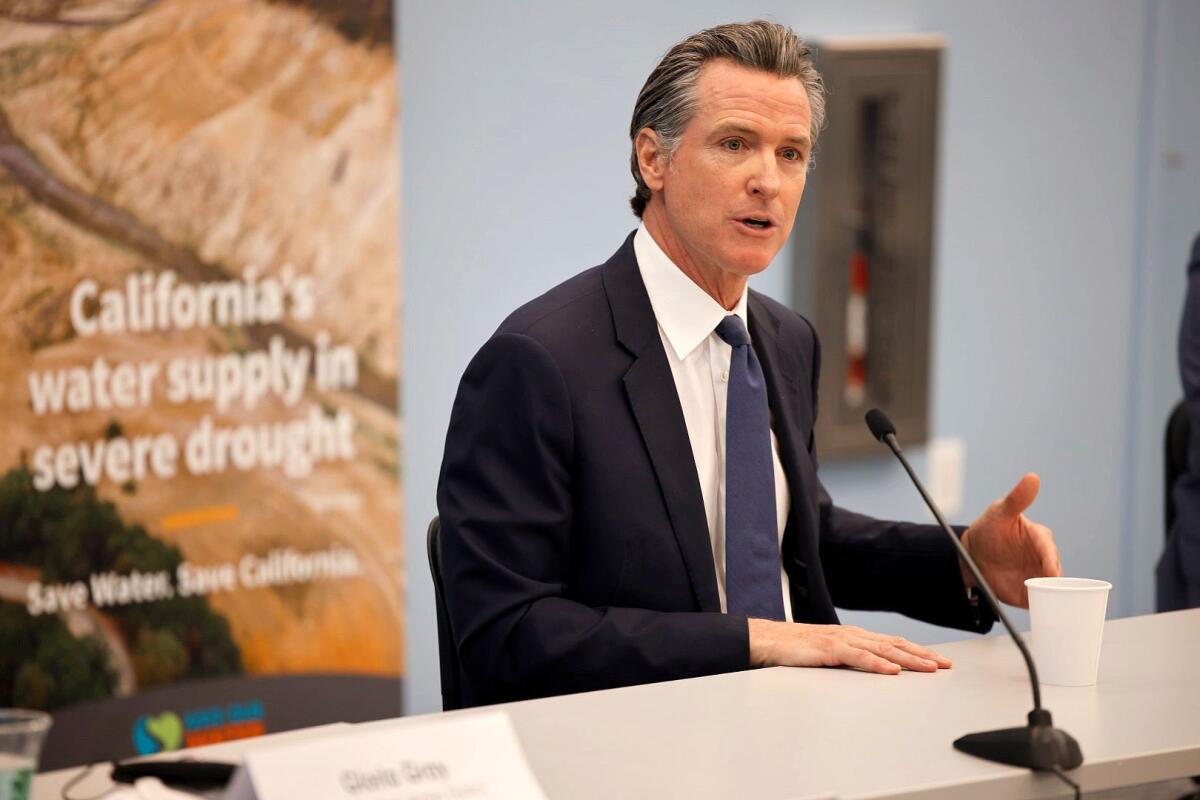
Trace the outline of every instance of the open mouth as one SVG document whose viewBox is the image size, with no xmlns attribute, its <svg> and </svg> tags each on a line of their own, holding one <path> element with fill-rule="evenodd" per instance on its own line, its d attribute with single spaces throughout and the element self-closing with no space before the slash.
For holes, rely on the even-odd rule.
<svg viewBox="0 0 1200 800">
<path fill-rule="evenodd" d="M 760 230 L 766 230 L 772 227 L 772 224 L 769 219 L 761 217 L 748 217 L 738 220 L 743 224 L 753 229 Z"/>
</svg>

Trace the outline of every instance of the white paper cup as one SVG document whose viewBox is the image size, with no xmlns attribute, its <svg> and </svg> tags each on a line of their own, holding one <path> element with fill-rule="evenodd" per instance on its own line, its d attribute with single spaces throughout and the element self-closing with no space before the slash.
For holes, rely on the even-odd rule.
<svg viewBox="0 0 1200 800">
<path fill-rule="evenodd" d="M 1027 579 L 1031 625 L 1032 650 L 1040 683 L 1058 686 L 1089 686 L 1096 684 L 1107 601 L 1111 585 L 1108 581 L 1079 578 L 1046 577 Z"/>
</svg>

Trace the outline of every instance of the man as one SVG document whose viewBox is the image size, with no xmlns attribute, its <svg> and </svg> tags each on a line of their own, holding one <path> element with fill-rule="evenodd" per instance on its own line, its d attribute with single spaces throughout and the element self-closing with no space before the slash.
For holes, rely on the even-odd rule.
<svg viewBox="0 0 1200 800">
<path fill-rule="evenodd" d="M 461 660 L 464 703 L 473 705 L 775 665 L 852 667 L 880 673 L 947 668 L 949 660 L 902 639 L 838 625 L 834 607 L 888 609 L 936 623 L 984 632 L 993 618 L 970 599 L 962 565 L 944 534 L 930 526 L 879 521 L 834 507 L 818 481 L 813 435 L 820 351 L 810 323 L 785 307 L 747 289 L 747 277 L 764 269 L 788 239 L 823 116 L 823 88 L 806 46 L 787 28 L 762 21 L 705 30 L 672 47 L 642 88 L 631 124 L 634 210 L 643 222 L 608 262 L 574 277 L 514 312 L 482 348 L 464 373 L 449 427 L 438 495 L 448 611 Z M 1037 494 L 1038 478 L 1029 474 L 963 533 L 963 539 L 1005 602 L 1025 606 L 1024 578 L 1060 572 L 1050 532 L 1021 515 Z"/>
</svg>

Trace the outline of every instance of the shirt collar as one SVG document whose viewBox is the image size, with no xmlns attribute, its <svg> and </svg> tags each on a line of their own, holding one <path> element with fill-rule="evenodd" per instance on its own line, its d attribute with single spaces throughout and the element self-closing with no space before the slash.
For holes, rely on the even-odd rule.
<svg viewBox="0 0 1200 800">
<path fill-rule="evenodd" d="M 726 310 L 678 268 L 665 253 L 642 224 L 636 232 L 633 243 L 639 270 L 657 321 L 679 360 L 685 359 L 716 327 L 730 313 L 737 314 L 749 330 L 747 315 L 747 291 L 743 292 L 732 312 Z"/>
</svg>

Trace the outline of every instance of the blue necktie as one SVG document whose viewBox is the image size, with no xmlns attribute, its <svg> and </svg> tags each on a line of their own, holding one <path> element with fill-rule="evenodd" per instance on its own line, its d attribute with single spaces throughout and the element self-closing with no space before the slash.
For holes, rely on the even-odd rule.
<svg viewBox="0 0 1200 800">
<path fill-rule="evenodd" d="M 784 621 L 774 478 L 769 420 L 769 408 L 764 376 L 744 324 L 738 315 L 729 315 L 716 328 L 717 335 L 732 347 L 727 393 L 725 459 L 726 504 L 725 519 L 727 608 L 728 613 Z"/>
</svg>

